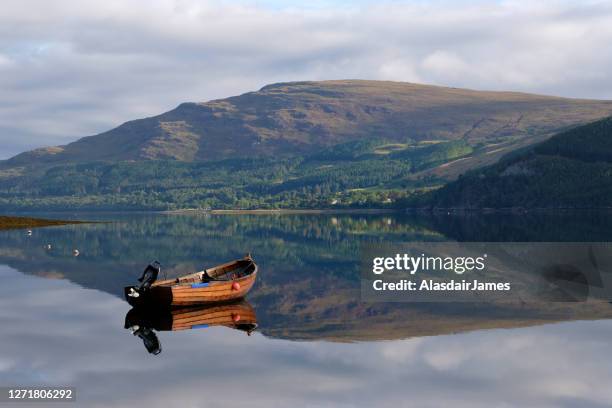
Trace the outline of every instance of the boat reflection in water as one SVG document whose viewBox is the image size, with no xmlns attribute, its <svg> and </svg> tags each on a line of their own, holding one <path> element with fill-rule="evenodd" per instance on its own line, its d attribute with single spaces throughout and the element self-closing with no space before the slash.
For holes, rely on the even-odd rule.
<svg viewBox="0 0 612 408">
<path fill-rule="evenodd" d="M 257 327 L 257 320 L 254 308 L 245 300 L 236 302 L 201 306 L 178 308 L 134 307 L 126 314 L 124 327 L 131 330 L 134 335 L 142 339 L 148 352 L 155 355 L 161 353 L 161 345 L 155 331 L 173 331 L 195 329 L 217 326 L 223 326 L 242 331 L 250 335 Z"/>
</svg>

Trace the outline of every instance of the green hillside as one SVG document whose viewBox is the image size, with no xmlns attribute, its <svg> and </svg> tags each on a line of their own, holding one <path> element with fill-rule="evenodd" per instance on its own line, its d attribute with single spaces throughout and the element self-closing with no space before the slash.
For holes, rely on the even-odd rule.
<svg viewBox="0 0 612 408">
<path fill-rule="evenodd" d="M 431 203 L 438 207 L 481 208 L 510 208 L 514 207 L 537 208 L 593 208 L 612 207 L 612 118 L 608 118 L 561 133 L 523 152 L 509 155 L 497 164 L 470 172 L 431 195 Z"/>
<path fill-rule="evenodd" d="M 381 154 L 379 149 L 390 149 L 385 141 L 377 141 L 364 147 L 350 144 L 327 149 L 310 156 L 295 155 L 289 158 L 247 158 L 240 160 L 229 159 L 211 162 L 150 161 L 94 162 L 33 168 L 19 176 L 0 179 L 0 210 L 53 210 L 76 209 L 105 210 L 169 210 L 187 208 L 309 208 L 393 206 L 417 187 L 405 179 L 406 175 L 470 153 L 474 150 L 464 141 L 443 142 L 430 145 L 411 145 L 402 150 Z"/>
</svg>

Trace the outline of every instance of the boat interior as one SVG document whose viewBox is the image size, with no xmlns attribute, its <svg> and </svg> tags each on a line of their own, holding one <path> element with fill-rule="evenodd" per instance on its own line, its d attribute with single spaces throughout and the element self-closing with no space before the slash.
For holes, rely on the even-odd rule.
<svg viewBox="0 0 612 408">
<path fill-rule="evenodd" d="M 242 278 L 251 274 L 255 271 L 256 266 L 253 260 L 249 258 L 245 258 L 245 259 L 234 261 L 211 268 L 191 274 L 171 279 L 157 281 L 151 286 L 169 286 L 186 284 L 185 285 L 197 283 L 217 281 L 231 281 L 237 279 Z"/>
</svg>

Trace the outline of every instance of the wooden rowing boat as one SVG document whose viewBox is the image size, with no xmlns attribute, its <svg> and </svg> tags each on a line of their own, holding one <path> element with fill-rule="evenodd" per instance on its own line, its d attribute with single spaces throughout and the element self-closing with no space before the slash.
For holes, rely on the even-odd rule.
<svg viewBox="0 0 612 408">
<path fill-rule="evenodd" d="M 172 279 L 156 281 L 146 290 L 138 290 L 135 286 L 126 287 L 124 291 L 126 299 L 131 305 L 135 306 L 147 304 L 181 306 L 233 301 L 244 297 L 254 284 L 258 270 L 258 266 L 249 254 L 243 258 L 188 275 Z"/>
<path fill-rule="evenodd" d="M 205 328 L 215 326 L 222 326 L 247 332 L 248 335 L 257 328 L 257 320 L 255 310 L 248 302 L 243 300 L 237 302 L 218 304 L 194 306 L 182 308 L 166 308 L 162 309 L 156 308 L 137 307 L 133 308 L 125 315 L 125 328 L 129 329 L 137 326 L 140 328 L 145 327 L 159 331 L 175 331 Z"/>
</svg>

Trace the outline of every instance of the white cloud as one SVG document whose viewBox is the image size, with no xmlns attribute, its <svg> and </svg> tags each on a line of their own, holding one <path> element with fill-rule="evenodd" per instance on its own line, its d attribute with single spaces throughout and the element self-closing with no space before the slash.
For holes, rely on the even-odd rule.
<svg viewBox="0 0 612 408">
<path fill-rule="evenodd" d="M 10 59 L 4 55 L 0 54 L 0 69 L 4 68 L 2 67 L 7 67 L 11 65 L 12 63 L 11 59 Z"/>
<path fill-rule="evenodd" d="M 440 50 L 432 53 L 424 58 L 422 65 L 423 70 L 436 77 L 453 79 L 453 81 L 460 81 L 462 77 L 470 73 L 470 65 L 464 61 L 457 55 L 451 52 Z"/>
<path fill-rule="evenodd" d="M 381 2 L 321 2 L 308 6 L 293 2 L 227 2 L 184 0 L 160 0 L 148 2 L 58 0 L 54 1 L 4 1 L 0 14 L 0 158 L 8 156 L 26 148 L 61 143 L 109 129 L 127 120 L 160 113 L 186 101 L 201 101 L 250 91 L 272 82 L 295 80 L 353 78 L 402 80 L 481 89 L 515 90 L 577 97 L 612 98 L 612 53 L 608 52 L 612 37 L 612 4 L 599 1 L 572 2 L 568 0 L 472 2 L 431 1 Z"/>
</svg>

